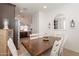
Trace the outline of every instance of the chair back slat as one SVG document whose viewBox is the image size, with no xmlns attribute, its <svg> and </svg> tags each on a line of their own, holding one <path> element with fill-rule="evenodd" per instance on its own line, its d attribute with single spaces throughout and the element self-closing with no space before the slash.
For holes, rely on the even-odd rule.
<svg viewBox="0 0 79 59">
<path fill-rule="evenodd" d="M 62 39 L 58 41 L 57 40 L 55 41 L 53 47 L 51 51 L 51 54 L 49 55 L 54 56 L 58 56 L 59 55 L 59 51 L 61 47 L 63 40 Z"/>
<path fill-rule="evenodd" d="M 9 49 L 13 56 L 17 56 L 18 54 L 17 50 L 12 39 L 10 38 L 9 37 L 8 44 Z"/>
</svg>

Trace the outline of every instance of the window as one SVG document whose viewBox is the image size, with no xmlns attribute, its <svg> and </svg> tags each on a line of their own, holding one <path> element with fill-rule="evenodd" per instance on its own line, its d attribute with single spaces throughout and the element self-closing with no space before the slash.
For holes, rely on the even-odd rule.
<svg viewBox="0 0 79 59">
<path fill-rule="evenodd" d="M 64 25 L 65 21 L 65 16 L 62 14 L 58 14 L 54 19 L 54 29 L 64 29 L 65 27 L 65 23 Z"/>
</svg>

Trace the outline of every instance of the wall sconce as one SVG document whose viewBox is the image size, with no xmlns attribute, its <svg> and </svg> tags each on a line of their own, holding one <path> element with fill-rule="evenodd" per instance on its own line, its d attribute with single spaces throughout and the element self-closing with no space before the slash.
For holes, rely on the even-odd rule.
<svg viewBox="0 0 79 59">
<path fill-rule="evenodd" d="M 51 29 L 51 23 L 49 21 L 48 28 Z"/>
<path fill-rule="evenodd" d="M 75 22 L 72 18 L 70 25 L 71 27 L 75 27 Z"/>
<path fill-rule="evenodd" d="M 5 17 L 4 22 L 4 29 L 8 29 L 8 21 Z"/>
</svg>

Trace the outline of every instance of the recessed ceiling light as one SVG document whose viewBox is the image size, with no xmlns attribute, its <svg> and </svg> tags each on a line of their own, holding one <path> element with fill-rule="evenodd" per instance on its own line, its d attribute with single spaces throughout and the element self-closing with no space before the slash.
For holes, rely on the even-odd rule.
<svg viewBox="0 0 79 59">
<path fill-rule="evenodd" d="M 47 8 L 47 6 L 43 6 L 43 8 Z"/>
</svg>

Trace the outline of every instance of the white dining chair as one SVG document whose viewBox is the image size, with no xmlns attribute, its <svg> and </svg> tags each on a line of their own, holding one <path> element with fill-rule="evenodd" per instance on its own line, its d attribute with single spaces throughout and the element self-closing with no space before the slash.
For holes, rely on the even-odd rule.
<svg viewBox="0 0 79 59">
<path fill-rule="evenodd" d="M 59 52 L 60 57 L 61 56 L 63 56 L 63 50 L 66 39 L 65 41 L 63 37 L 61 37 L 61 41 L 62 41 Z"/>
<path fill-rule="evenodd" d="M 62 41 L 62 43 L 59 51 L 59 55 L 62 56 L 63 54 L 63 47 L 65 43 L 64 37 L 66 36 L 62 33 L 54 33 L 53 36 L 58 37 L 60 37 Z"/>
<path fill-rule="evenodd" d="M 30 56 L 29 52 L 26 50 L 27 51 L 26 54 L 23 54 L 23 53 L 19 55 L 18 52 L 18 51 L 15 46 L 13 41 L 11 37 L 10 39 L 9 37 L 8 44 L 9 49 L 13 56 Z"/>
<path fill-rule="evenodd" d="M 39 33 L 39 38 L 42 38 L 46 35 L 44 33 Z"/>
<path fill-rule="evenodd" d="M 50 56 L 59 56 L 59 52 L 62 44 L 62 40 L 57 41 L 57 39 L 54 43 L 53 47 L 51 51 Z"/>
<path fill-rule="evenodd" d="M 35 39 L 39 38 L 39 34 L 30 34 L 30 39 Z"/>
</svg>

